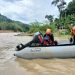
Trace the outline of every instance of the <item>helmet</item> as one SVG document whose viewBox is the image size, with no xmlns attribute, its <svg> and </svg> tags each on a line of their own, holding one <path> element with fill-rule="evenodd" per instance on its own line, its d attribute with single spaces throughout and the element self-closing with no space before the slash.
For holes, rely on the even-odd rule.
<svg viewBox="0 0 75 75">
<path fill-rule="evenodd" d="M 73 35 L 75 35 L 75 27 L 73 27 L 72 30 Z"/>
<path fill-rule="evenodd" d="M 51 29 L 47 29 L 46 32 L 46 34 L 51 34 L 52 30 Z"/>
</svg>

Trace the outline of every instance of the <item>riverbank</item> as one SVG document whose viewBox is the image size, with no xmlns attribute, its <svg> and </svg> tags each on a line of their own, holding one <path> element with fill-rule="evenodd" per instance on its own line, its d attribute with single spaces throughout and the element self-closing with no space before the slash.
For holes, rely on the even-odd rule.
<svg viewBox="0 0 75 75">
<path fill-rule="evenodd" d="M 11 30 L 0 30 L 0 33 L 13 33 L 15 31 Z"/>
<path fill-rule="evenodd" d="M 57 32 L 57 33 L 52 34 L 55 36 L 53 37 L 65 38 L 71 37 L 72 36 L 67 34 L 66 36 L 66 34 L 62 35 Z M 29 33 L 25 32 L 27 33 L 23 32 L 19 32 L 19 34 L 15 36 L 33 36 L 35 34 L 33 33 Z"/>
<path fill-rule="evenodd" d="M 33 36 L 34 34 L 35 33 L 30 33 L 21 32 L 15 36 Z"/>
<path fill-rule="evenodd" d="M 71 36 L 72 35 L 61 35 L 57 33 L 55 34 L 54 35 L 54 39 L 58 41 L 59 41 L 62 40 L 60 41 L 65 40 L 69 40 Z M 29 36 L 33 37 L 34 33 L 30 33 L 32 34 L 28 33 L 21 32 L 15 36 Z"/>
</svg>

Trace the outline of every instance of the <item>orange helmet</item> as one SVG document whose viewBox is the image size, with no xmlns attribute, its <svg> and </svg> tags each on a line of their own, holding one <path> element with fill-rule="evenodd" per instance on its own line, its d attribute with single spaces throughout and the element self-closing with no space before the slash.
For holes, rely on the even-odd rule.
<svg viewBox="0 0 75 75">
<path fill-rule="evenodd" d="M 71 31 L 72 31 L 73 35 L 75 35 L 75 27 L 73 27 Z"/>
<path fill-rule="evenodd" d="M 51 34 L 52 30 L 51 29 L 47 29 L 46 32 L 46 34 Z"/>
</svg>

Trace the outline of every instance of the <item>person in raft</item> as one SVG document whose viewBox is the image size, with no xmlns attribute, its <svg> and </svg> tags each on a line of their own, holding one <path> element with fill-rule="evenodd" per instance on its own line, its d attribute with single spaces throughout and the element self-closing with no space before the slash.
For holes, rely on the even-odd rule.
<svg viewBox="0 0 75 75">
<path fill-rule="evenodd" d="M 72 27 L 71 31 L 72 37 L 71 39 L 70 37 L 70 43 L 71 41 L 74 45 L 75 43 L 75 27 Z"/>
<path fill-rule="evenodd" d="M 41 32 L 37 32 L 34 34 L 33 41 L 35 43 L 42 44 L 43 40 L 43 37 Z"/>
<path fill-rule="evenodd" d="M 43 44 L 46 45 L 57 45 L 57 41 L 54 41 L 54 35 L 52 34 L 52 30 L 51 29 L 47 29 L 45 35 L 44 34 Z"/>
</svg>

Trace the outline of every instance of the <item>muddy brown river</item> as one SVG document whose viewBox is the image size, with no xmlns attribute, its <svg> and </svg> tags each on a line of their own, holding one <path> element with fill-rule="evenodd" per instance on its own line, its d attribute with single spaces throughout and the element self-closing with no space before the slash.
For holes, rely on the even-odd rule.
<svg viewBox="0 0 75 75">
<path fill-rule="evenodd" d="M 58 58 L 50 59 L 34 59 L 30 60 L 19 58 L 18 58 L 12 54 L 16 53 L 15 52 L 15 48 L 17 44 L 21 43 L 25 43 L 31 40 L 32 38 L 33 37 L 25 36 L 14 36 L 18 34 L 19 33 L 0 33 L 0 75 L 75 75 L 75 60 L 74 58 L 72 59 L 73 58 L 69 59 L 56 59 Z"/>
</svg>

